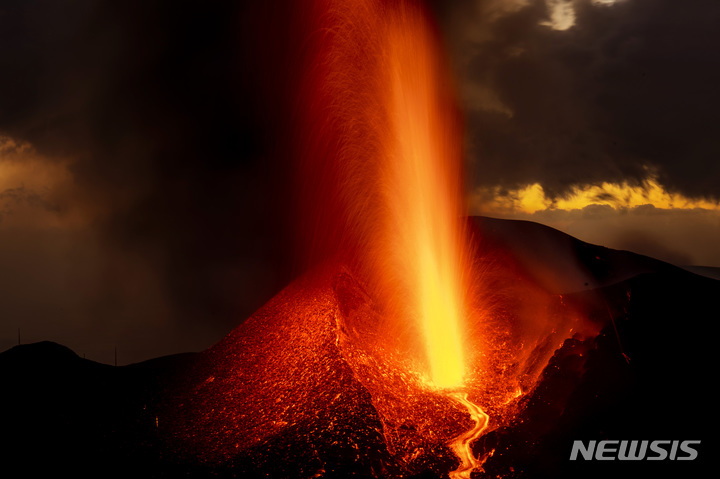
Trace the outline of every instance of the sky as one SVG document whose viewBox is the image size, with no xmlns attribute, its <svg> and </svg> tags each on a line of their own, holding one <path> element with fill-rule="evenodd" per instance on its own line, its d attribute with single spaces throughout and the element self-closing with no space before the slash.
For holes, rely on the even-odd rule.
<svg viewBox="0 0 720 479">
<path fill-rule="evenodd" d="M 224 336 L 302 271 L 294 231 L 301 219 L 293 207 L 292 141 L 298 115 L 294 109 L 302 63 L 302 20 L 312 13 L 299 2 L 219 2 L 191 5 L 166 0 L 125 2 L 26 0 L 0 2 L 0 351 L 22 342 L 54 340 L 95 361 L 125 364 L 167 354 L 205 349 Z M 435 0 L 428 3 L 453 70 L 465 127 L 466 197 L 470 213 L 541 222 L 592 243 L 641 253 L 678 264 L 720 266 L 720 145 L 715 133 L 720 75 L 720 3 L 711 0 L 639 0 Z"/>
<path fill-rule="evenodd" d="M 555 227 L 588 242 L 645 254 L 680 265 L 720 266 L 720 146 L 713 131 L 719 103 L 717 86 L 720 79 L 720 31 L 715 27 L 720 19 L 720 4 L 712 1 L 677 2 L 672 0 L 602 0 L 570 1 L 492 0 L 484 1 L 437 2 L 438 16 L 454 66 L 466 119 L 467 160 L 470 171 L 468 198 L 471 213 L 535 221 Z"/>
</svg>

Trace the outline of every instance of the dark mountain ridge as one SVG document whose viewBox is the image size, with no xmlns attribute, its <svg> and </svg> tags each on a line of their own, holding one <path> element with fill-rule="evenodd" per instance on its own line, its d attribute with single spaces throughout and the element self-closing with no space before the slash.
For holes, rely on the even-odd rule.
<svg viewBox="0 0 720 479">
<path fill-rule="evenodd" d="M 316 352 L 307 357 L 315 372 L 286 389 L 282 378 L 293 371 L 293 362 L 277 359 L 273 352 L 252 359 L 257 350 L 248 332 L 259 328 L 280 347 L 292 352 L 293 340 L 278 332 L 284 322 L 272 314 L 273 307 L 297 294 L 308 297 L 300 282 L 256 313 L 250 321 L 207 352 L 172 355 L 118 368 L 85 360 L 64 346 L 49 342 L 21 345 L 0 353 L 0 410 L 4 413 L 0 459 L 6 477 L 34 477 L 44 474 L 67 474 L 73 477 L 268 477 L 396 477 L 400 474 L 436 477 L 453 465 L 421 458 L 409 470 L 392 459 L 382 434 L 389 434 L 366 388 L 357 381 L 335 349 L 334 320 L 324 324 L 329 336 L 314 341 Z M 554 354 L 536 389 L 522 398 L 517 418 L 480 438 L 472 447 L 476 455 L 494 451 L 484 467 L 490 477 L 605 477 L 610 474 L 626 477 L 669 471 L 684 475 L 699 470 L 714 443 L 709 422 L 715 396 L 707 393 L 717 364 L 711 327 L 718 318 L 720 283 L 648 257 L 588 244 L 540 224 L 474 217 L 471 221 L 481 249 L 502 252 L 541 287 L 604 325 L 596 338 L 569 338 Z M 567 460 L 574 439 L 702 439 L 698 462 L 572 463 Z M 314 420 L 301 420 L 294 430 L 276 415 L 276 432 L 265 430 L 259 443 L 249 442 L 233 454 L 230 445 L 248 431 L 232 429 L 231 418 L 240 418 L 235 426 L 263 428 L 267 413 L 252 407 L 268 400 L 259 389 L 255 404 L 245 396 L 229 399 L 234 392 L 255 395 L 254 389 L 243 392 L 232 386 L 244 369 L 270 367 L 261 383 L 273 394 L 282 390 L 292 404 L 278 401 L 277 410 L 292 418 L 293 408 L 316 408 Z M 229 413 L 198 422 L 197 412 L 217 408 Z M 228 347 L 247 360 L 240 369 L 224 355 Z M 222 453 L 206 461 L 207 452 L 196 447 L 217 447 Z M 196 439 L 209 430 L 213 435 L 202 441 Z M 221 390 L 228 398 L 217 398 Z"/>
</svg>

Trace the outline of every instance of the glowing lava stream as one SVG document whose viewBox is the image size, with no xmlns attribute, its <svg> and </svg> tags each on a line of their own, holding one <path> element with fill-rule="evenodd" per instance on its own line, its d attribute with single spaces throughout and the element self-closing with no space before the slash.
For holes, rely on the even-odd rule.
<svg viewBox="0 0 720 479">
<path fill-rule="evenodd" d="M 488 457 L 487 455 L 480 459 L 474 457 L 471 447 L 472 442 L 480 436 L 488 426 L 489 420 L 489 416 L 476 405 L 467 398 L 467 393 L 457 392 L 453 392 L 448 395 L 466 407 L 469 413 L 475 422 L 475 427 L 463 433 L 453 440 L 449 445 L 461 462 L 460 466 L 455 470 L 449 473 L 450 479 L 469 479 L 473 470 L 482 465 Z"/>
</svg>

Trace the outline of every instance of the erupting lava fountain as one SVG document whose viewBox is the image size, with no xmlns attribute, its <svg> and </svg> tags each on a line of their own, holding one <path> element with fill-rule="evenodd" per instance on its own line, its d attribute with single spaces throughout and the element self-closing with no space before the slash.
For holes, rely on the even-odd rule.
<svg viewBox="0 0 720 479">
<path fill-rule="evenodd" d="M 452 79 L 441 54 L 439 39 L 424 10 L 411 0 L 315 0 L 305 13 L 304 71 L 298 93 L 297 127 L 298 227 L 310 270 L 204 355 L 205 362 L 194 370 L 178 400 L 167 409 L 177 442 L 206 464 L 232 464 L 233 470 L 296 476 L 357 471 L 372 477 L 404 477 L 429 471 L 466 479 L 494 454 L 492 445 L 472 451 L 481 435 L 508 422 L 518 410 L 518 398 L 532 390 L 553 353 L 584 324 L 560 299 L 520 276 L 501 252 L 481 250 L 476 228 L 465 218 L 461 119 L 456 104 Z M 293 453 L 289 458 L 277 458 L 277 443 Z"/>
<path fill-rule="evenodd" d="M 405 349 L 422 350 L 430 381 L 439 388 L 462 387 L 465 370 L 464 344 L 469 248 L 463 225 L 461 127 L 448 74 L 440 54 L 437 39 L 424 14 L 413 2 L 362 1 L 319 2 L 318 50 L 308 70 L 307 90 L 303 96 L 302 111 L 306 116 L 302 133 L 305 144 L 299 167 L 300 177 L 306 179 L 301 218 L 310 226 L 307 240 L 312 254 L 333 252 L 352 268 L 384 310 L 385 327 L 401 335 L 400 342 Z M 424 344 L 414 344 L 420 336 Z"/>
<path fill-rule="evenodd" d="M 333 249 L 361 280 L 383 312 L 379 334 L 389 349 L 402 350 L 415 359 L 415 364 L 423 364 L 429 386 L 444 390 L 466 408 L 477 421 L 470 437 L 461 436 L 453 447 L 468 474 L 475 464 L 467 444 L 484 430 L 488 419 L 481 409 L 456 391 L 463 389 L 467 366 L 464 336 L 467 331 L 470 255 L 468 235 L 464 228 L 461 124 L 448 71 L 441 54 L 438 39 L 423 11 L 413 1 L 381 2 L 374 0 L 320 2 L 319 49 L 312 61 L 304 110 L 308 115 L 303 136 L 307 141 L 300 167 L 301 177 L 313 182 L 301 195 L 308 200 L 302 218 L 315 215 L 310 243 L 313 248 Z"/>
</svg>

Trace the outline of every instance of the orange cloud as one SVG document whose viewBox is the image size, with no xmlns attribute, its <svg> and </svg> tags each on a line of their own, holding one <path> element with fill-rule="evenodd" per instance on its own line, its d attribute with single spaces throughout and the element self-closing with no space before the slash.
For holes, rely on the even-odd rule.
<svg viewBox="0 0 720 479">
<path fill-rule="evenodd" d="M 28 143 L 20 143 L 7 136 L 0 136 L 0 228 L 54 228 L 71 226 L 85 221 L 77 208 L 68 208 L 67 202 L 73 188 L 73 176 L 69 169 L 70 161 L 45 158 L 41 155 Z"/>
<path fill-rule="evenodd" d="M 598 185 L 577 185 L 571 188 L 569 192 L 559 197 L 549 197 L 539 183 L 530 184 L 513 190 L 503 190 L 499 187 L 491 188 L 482 187 L 475 190 L 470 197 L 470 209 L 475 214 L 493 214 L 523 213 L 530 214 L 546 210 L 580 210 L 591 205 L 608 206 L 615 210 L 625 210 L 649 205 L 659 209 L 700 209 L 720 211 L 720 203 L 702 198 L 690 198 L 680 194 L 668 192 L 657 180 L 655 176 L 650 176 L 638 185 L 632 185 L 627 182 L 619 183 L 604 182 Z"/>
</svg>

